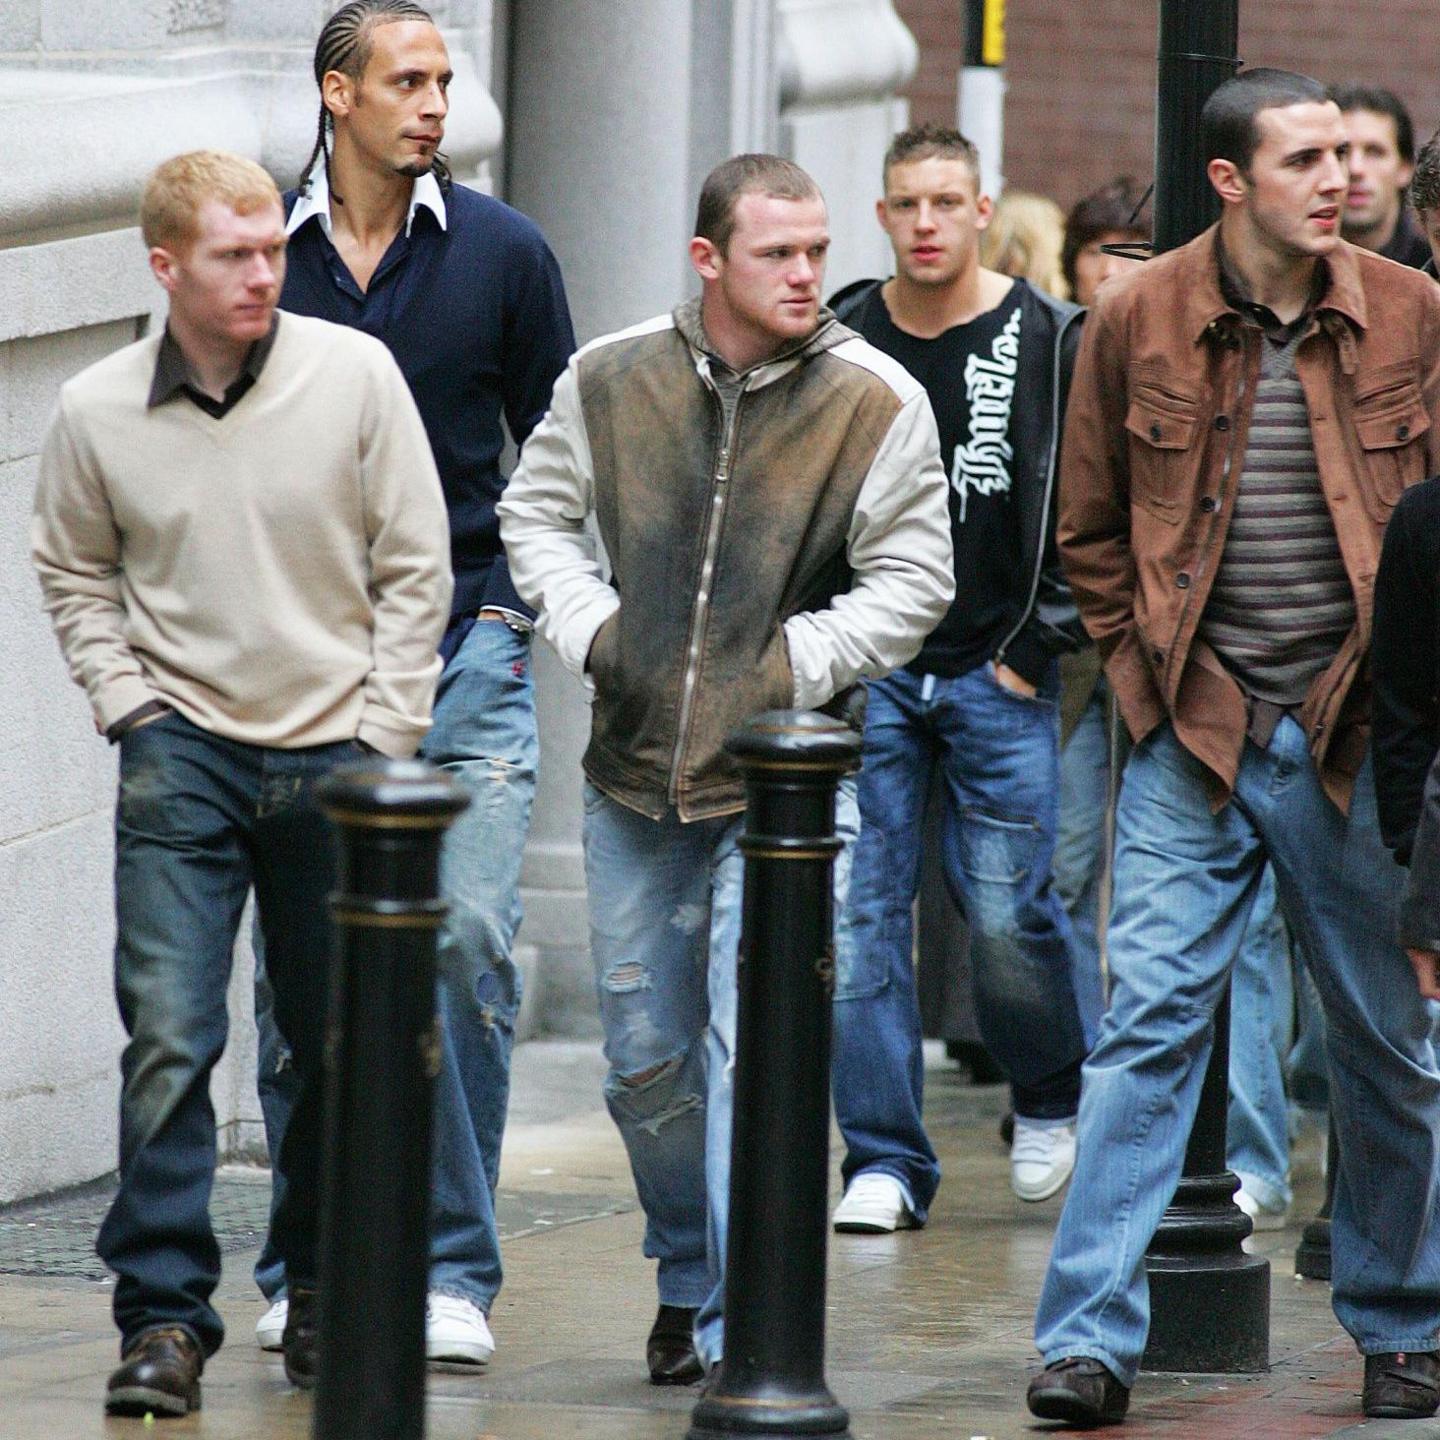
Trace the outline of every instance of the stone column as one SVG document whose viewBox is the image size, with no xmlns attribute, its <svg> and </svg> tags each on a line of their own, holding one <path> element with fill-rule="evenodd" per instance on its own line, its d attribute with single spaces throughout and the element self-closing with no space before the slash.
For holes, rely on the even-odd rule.
<svg viewBox="0 0 1440 1440">
<path fill-rule="evenodd" d="M 890 245 L 874 219 L 874 200 L 880 195 L 882 160 L 892 135 L 908 122 L 908 105 L 894 93 L 912 78 L 918 59 L 917 43 L 888 0 L 777 0 L 778 36 L 777 43 L 781 112 L 780 141 L 783 151 L 814 176 L 829 202 L 832 244 L 826 284 L 830 293 L 856 278 L 889 276 L 893 267 Z"/>
</svg>

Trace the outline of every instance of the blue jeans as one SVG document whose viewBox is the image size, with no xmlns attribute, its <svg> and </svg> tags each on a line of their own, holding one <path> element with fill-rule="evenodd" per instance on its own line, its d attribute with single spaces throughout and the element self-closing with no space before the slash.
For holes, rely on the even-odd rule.
<svg viewBox="0 0 1440 1440">
<path fill-rule="evenodd" d="M 1265 751 L 1246 743 L 1232 800 L 1217 815 L 1209 809 L 1204 770 L 1164 724 L 1136 748 L 1125 771 L 1118 812 L 1115 900 L 1109 931 L 1111 998 L 1096 1047 L 1085 1065 L 1077 1164 L 1057 1232 L 1037 1314 L 1036 1341 L 1047 1363 L 1068 1355 L 1096 1357 L 1128 1385 L 1135 1379 L 1150 1322 L 1143 1254 L 1179 1178 L 1211 1043 L 1214 1010 L 1262 883 L 1267 858 L 1274 869 L 1281 909 L 1319 989 L 1327 1017 L 1333 1105 L 1342 1156 L 1332 1221 L 1333 1310 L 1364 1353 L 1434 1349 L 1440 1318 L 1440 1212 L 1434 1202 L 1440 1177 L 1440 1081 L 1431 1037 L 1432 1007 L 1421 1000 L 1409 962 L 1394 940 L 1402 874 L 1380 841 L 1370 764 L 1361 767 L 1347 818 L 1324 795 L 1300 726 L 1286 716 Z"/>
<path fill-rule="evenodd" d="M 520 867 L 533 803 L 538 752 L 530 661 L 530 635 L 496 619 L 473 623 L 442 673 L 431 728 L 419 753 L 461 782 L 473 800 L 447 833 L 442 852 L 441 886 L 449 911 L 439 942 L 437 999 L 442 1037 L 442 1065 L 436 1081 L 430 1229 L 430 1289 L 469 1299 L 488 1315 L 503 1277 L 493 1204 L 508 1103 L 510 1061 L 521 982 L 511 955 L 520 920 Z M 261 1021 L 260 1095 L 270 1141 L 285 1128 L 284 1056 Z M 284 1272 L 268 1249 L 257 1266 L 257 1283 L 271 1299 L 284 1285 Z M 257 1018 L 262 1018 L 264 997 L 257 992 Z"/>
<path fill-rule="evenodd" d="M 1010 1078 L 1016 1114 L 1042 1123 L 1068 1120 L 1076 1112 L 1085 1042 L 1072 984 L 1072 931 L 1050 881 L 1056 816 L 1058 726 L 1053 671 L 1040 697 L 1025 698 L 1000 686 L 987 664 L 953 680 L 899 671 L 870 685 L 860 797 L 861 827 L 850 890 L 838 934 L 833 1083 L 836 1117 L 846 1143 L 845 1179 L 868 1168 L 893 1174 L 907 1189 L 922 1219 L 938 1184 L 938 1166 L 921 1121 L 920 1029 L 912 978 L 912 909 L 918 884 L 922 819 L 933 770 L 938 766 L 944 781 L 943 859 L 947 885 L 970 926 L 976 1017 L 982 1040 Z"/>
<path fill-rule="evenodd" d="M 124 1347 L 149 1328 L 183 1326 L 210 1355 L 222 1343 L 224 1327 L 210 1300 L 221 1273 L 220 1255 L 207 1211 L 217 1151 L 208 1079 L 227 1035 L 226 995 L 237 928 L 252 883 L 270 957 L 275 1020 L 293 1059 L 297 1102 L 277 1163 L 288 1184 L 273 1226 L 277 1248 L 297 1281 L 313 1284 L 316 1277 L 321 1118 L 321 1051 L 332 937 L 327 898 L 336 878 L 330 827 L 311 799 L 315 780 L 360 753 L 351 742 L 292 750 L 267 749 L 219 738 L 170 713 L 122 737 L 116 824 L 116 993 L 129 1040 L 122 1057 L 119 1191 L 100 1230 L 96 1251 L 117 1276 L 113 1309 Z"/>
<path fill-rule="evenodd" d="M 696 1348 L 707 1366 L 718 1362 L 723 1346 L 723 1280 L 728 1212 L 736 1022 L 736 961 L 740 936 L 744 864 L 737 842 L 744 828 L 742 815 L 681 823 L 673 809 L 657 822 L 626 808 L 586 783 L 583 833 L 592 951 L 607 1060 L 606 1103 L 626 1146 L 646 1222 L 644 1254 L 656 1260 L 660 1303 L 698 1309 Z M 858 821 L 853 780 L 841 783 L 836 809 L 837 834 L 853 843 Z M 849 843 L 834 866 L 837 906 L 848 879 Z"/>
<path fill-rule="evenodd" d="M 1054 888 L 1072 924 L 1075 962 L 1073 981 L 1087 1046 L 1093 1044 L 1105 1006 L 1100 943 L 1100 902 L 1106 855 L 1106 820 L 1110 795 L 1111 774 L 1109 688 L 1103 678 L 1099 680 L 1062 751 L 1059 764 L 1059 805 L 1053 869 Z"/>
<path fill-rule="evenodd" d="M 1277 909 L 1276 885 L 1272 868 L 1266 866 L 1233 970 L 1227 1127 L 1227 1162 L 1251 1194 L 1265 1207 L 1282 1211 L 1291 1203 L 1289 1117 L 1285 1066 L 1291 1046 L 1295 993 L 1289 937 Z"/>
</svg>

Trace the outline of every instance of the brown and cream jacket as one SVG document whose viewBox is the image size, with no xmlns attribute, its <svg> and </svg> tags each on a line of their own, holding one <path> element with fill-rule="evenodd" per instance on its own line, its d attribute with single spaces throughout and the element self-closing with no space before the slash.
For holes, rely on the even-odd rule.
<svg viewBox="0 0 1440 1440">
<path fill-rule="evenodd" d="M 1223 549 L 1246 450 L 1262 337 L 1221 297 L 1216 226 L 1192 241 L 1106 286 L 1086 325 L 1070 397 L 1063 451 L 1058 535 L 1064 567 L 1087 628 L 1096 640 L 1129 731 L 1137 741 L 1168 716 L 1181 742 L 1214 773 L 1213 802 L 1222 805 L 1233 787 L 1248 726 L 1243 691 L 1196 632 Z M 1356 602 L 1356 622 L 1330 666 L 1318 676 L 1298 713 L 1328 795 L 1344 809 L 1370 734 L 1368 665 L 1373 587 L 1385 525 L 1402 490 L 1440 469 L 1440 288 L 1419 273 L 1343 243 L 1328 257 L 1329 283 L 1296 354 L 1323 489 Z"/>
<path fill-rule="evenodd" d="M 698 300 L 673 313 L 583 347 L 557 382 L 549 413 L 528 440 L 499 508 L 503 537 L 518 592 L 539 611 L 537 626 L 570 670 L 594 682 L 592 736 L 583 763 L 591 782 L 620 803 L 656 819 L 673 806 L 684 821 L 731 813 L 744 806 L 739 774 L 722 746 L 731 729 L 763 709 L 821 706 L 862 678 L 882 675 L 913 657 L 950 602 L 955 586 L 945 484 L 934 419 L 924 390 L 906 371 L 822 311 L 821 324 L 807 340 L 744 373 L 733 414 L 721 403 L 701 329 Z M 587 526 L 592 514 L 611 570 L 607 580 Z"/>
</svg>

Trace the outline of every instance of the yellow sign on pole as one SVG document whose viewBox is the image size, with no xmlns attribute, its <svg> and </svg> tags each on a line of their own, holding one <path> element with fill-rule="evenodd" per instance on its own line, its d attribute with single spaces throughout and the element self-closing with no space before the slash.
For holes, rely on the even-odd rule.
<svg viewBox="0 0 1440 1440">
<path fill-rule="evenodd" d="M 984 14 L 982 34 L 982 62 L 987 66 L 1003 66 L 1005 62 L 1005 0 L 984 0 Z"/>
</svg>

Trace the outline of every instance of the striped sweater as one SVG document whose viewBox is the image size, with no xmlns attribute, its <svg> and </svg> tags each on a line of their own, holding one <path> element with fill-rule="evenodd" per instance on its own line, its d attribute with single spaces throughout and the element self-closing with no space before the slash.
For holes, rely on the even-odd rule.
<svg viewBox="0 0 1440 1440">
<path fill-rule="evenodd" d="M 1291 708 L 1302 703 L 1314 679 L 1329 665 L 1355 621 L 1355 603 L 1320 480 L 1304 392 L 1295 367 L 1295 352 L 1306 326 L 1281 345 L 1265 342 L 1246 449 L 1225 546 L 1198 632 L 1248 694 Z"/>
</svg>

